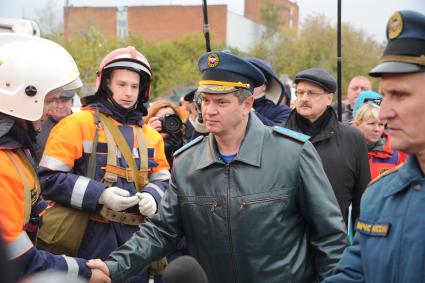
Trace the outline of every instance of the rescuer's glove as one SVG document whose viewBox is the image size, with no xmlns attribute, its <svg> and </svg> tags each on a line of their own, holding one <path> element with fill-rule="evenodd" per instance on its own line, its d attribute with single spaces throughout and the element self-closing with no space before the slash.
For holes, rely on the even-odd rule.
<svg viewBox="0 0 425 283">
<path fill-rule="evenodd" d="M 157 205 L 155 200 L 153 196 L 151 194 L 144 192 L 140 193 L 135 194 L 139 197 L 139 210 L 141 214 L 147 217 L 154 215 L 157 209 Z"/>
<path fill-rule="evenodd" d="M 139 202 L 139 198 L 135 195 L 136 196 L 129 197 L 130 193 L 128 191 L 121 189 L 117 187 L 110 187 L 106 189 L 105 189 L 103 193 L 101 195 L 99 199 L 99 204 L 104 204 L 104 205 L 112 210 L 117 211 L 122 211 L 137 204 Z"/>
</svg>

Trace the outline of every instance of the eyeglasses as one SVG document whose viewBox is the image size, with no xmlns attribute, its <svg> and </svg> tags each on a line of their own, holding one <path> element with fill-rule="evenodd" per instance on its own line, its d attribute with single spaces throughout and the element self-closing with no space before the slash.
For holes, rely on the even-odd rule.
<svg viewBox="0 0 425 283">
<path fill-rule="evenodd" d="M 305 94 L 308 96 L 306 97 L 312 98 L 317 97 L 324 94 L 329 94 L 326 92 L 315 92 L 310 90 L 304 91 L 306 90 L 296 90 L 295 93 L 297 97 L 301 97 Z"/>
</svg>

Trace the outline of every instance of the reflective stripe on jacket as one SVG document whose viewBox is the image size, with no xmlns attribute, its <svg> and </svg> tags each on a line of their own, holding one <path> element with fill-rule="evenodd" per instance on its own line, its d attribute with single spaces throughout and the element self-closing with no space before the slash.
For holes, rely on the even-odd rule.
<svg viewBox="0 0 425 283">
<path fill-rule="evenodd" d="M 24 220 L 24 183 L 12 160 L 7 156 L 5 149 L 0 149 L 0 197 L 2 204 L 0 207 L 0 220 L 2 224 L 0 228 L 2 233 L 3 239 L 8 243 L 15 241 L 21 234 L 25 225 Z M 17 153 L 13 151 L 9 151 L 18 162 L 22 171 L 27 179 L 30 187 L 34 189 L 35 182 L 31 174 L 22 161 Z"/>
<path fill-rule="evenodd" d="M 15 165 L 6 153 L 6 148 L 0 145 L 0 198 L 2 202 L 0 206 L 0 233 L 2 238 L 6 244 L 9 259 L 17 266 L 20 273 L 19 276 L 25 276 L 36 272 L 50 269 L 67 271 L 70 274 L 79 275 L 88 279 L 91 275 L 91 271 L 85 265 L 85 260 L 76 258 L 77 259 L 52 254 L 47 252 L 36 249 L 24 229 L 24 210 L 25 205 L 24 192 L 24 183 Z M 17 162 L 28 181 L 30 187 L 34 189 L 35 183 L 34 178 L 15 151 L 10 151 Z"/>
<path fill-rule="evenodd" d="M 87 171 L 89 158 L 92 151 L 96 127 L 93 112 L 89 110 L 85 110 L 73 114 L 63 119 L 53 128 L 46 145 L 40 165 L 41 182 L 45 184 L 43 188 L 43 196 L 48 199 L 83 210 L 94 211 L 98 208 L 98 200 L 106 185 L 100 182 L 104 175 L 107 157 L 107 148 L 106 137 L 103 127 L 99 127 L 96 160 L 96 171 L 94 181 L 85 177 Z M 147 142 L 150 172 L 149 177 L 149 183 L 143 190 L 152 194 L 158 203 L 159 203 L 165 189 L 164 182 L 169 179 L 169 167 L 165 157 L 163 140 L 157 132 L 144 124 L 142 128 Z M 138 166 L 140 164 L 136 134 L 135 125 L 123 125 L 115 121 L 133 151 L 133 155 Z M 134 184 L 119 177 L 115 185 L 129 191 L 132 196 L 136 193 Z M 117 147 L 117 165 L 126 168 L 126 163 Z"/>
</svg>

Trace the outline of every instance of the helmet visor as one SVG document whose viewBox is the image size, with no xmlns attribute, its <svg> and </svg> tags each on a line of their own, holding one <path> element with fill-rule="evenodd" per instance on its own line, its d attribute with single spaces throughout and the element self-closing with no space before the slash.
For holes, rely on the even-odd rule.
<svg viewBox="0 0 425 283">
<path fill-rule="evenodd" d="M 105 69 L 112 68 L 129 68 L 137 70 L 141 72 L 147 73 L 150 77 L 151 75 L 151 73 L 149 69 L 145 66 L 137 62 L 131 61 L 117 61 L 105 66 L 104 70 Z"/>
<path fill-rule="evenodd" d="M 60 90 L 71 90 L 79 88 L 83 86 L 83 84 L 79 77 L 78 76 L 75 80 L 66 85 L 61 87 Z"/>
</svg>

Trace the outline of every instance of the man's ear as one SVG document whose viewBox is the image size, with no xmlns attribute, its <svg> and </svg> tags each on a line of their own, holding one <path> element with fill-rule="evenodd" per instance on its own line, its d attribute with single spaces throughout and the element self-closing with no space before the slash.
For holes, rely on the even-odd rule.
<svg viewBox="0 0 425 283">
<path fill-rule="evenodd" d="M 243 101 L 244 107 L 245 108 L 249 111 L 248 112 L 253 108 L 254 100 L 254 99 L 253 95 L 252 95 L 248 97 Z"/>
<path fill-rule="evenodd" d="M 328 97 L 327 106 L 331 105 L 333 101 L 333 97 L 334 93 L 331 93 L 327 95 Z"/>
</svg>

